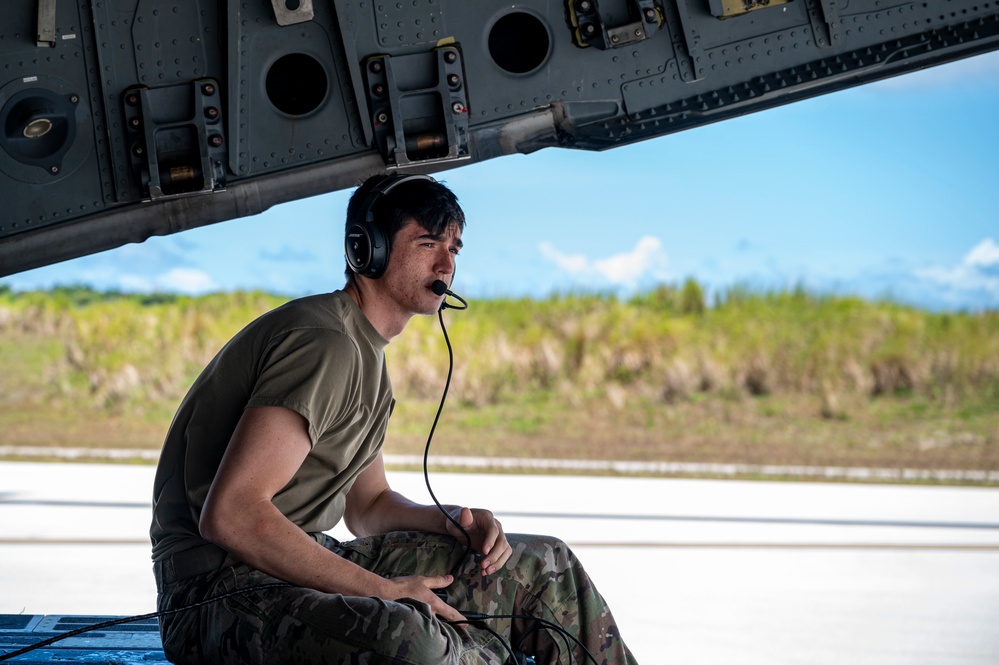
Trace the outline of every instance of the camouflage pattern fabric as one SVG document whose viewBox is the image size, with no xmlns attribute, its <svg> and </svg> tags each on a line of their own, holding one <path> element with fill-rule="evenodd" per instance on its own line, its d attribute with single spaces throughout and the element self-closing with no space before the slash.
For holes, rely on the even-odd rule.
<svg viewBox="0 0 999 665">
<path fill-rule="evenodd" d="M 537 664 L 569 664 L 593 663 L 572 639 L 555 634 L 529 618 L 501 618 L 450 624 L 435 617 L 425 603 L 407 599 L 396 601 L 331 594 L 290 586 L 254 590 L 250 588 L 279 581 L 239 563 L 170 583 L 158 579 L 160 611 L 177 608 L 235 590 L 247 590 L 214 603 L 159 618 L 165 653 L 172 662 L 254 664 L 322 663 L 360 665 L 404 664 L 423 665 L 504 665 L 510 661 L 509 647 L 535 657 Z M 463 613 L 533 616 L 560 625 L 583 644 L 599 665 L 630 665 L 636 662 L 622 640 L 612 615 L 574 555 L 566 545 L 555 538 L 507 534 L 514 553 L 503 569 L 483 578 L 469 555 L 448 591 L 448 602 Z M 466 549 L 450 537 L 413 532 L 398 532 L 341 543 L 325 535 L 325 547 L 361 566 L 386 577 L 410 575 L 443 575 L 452 569 Z"/>
</svg>

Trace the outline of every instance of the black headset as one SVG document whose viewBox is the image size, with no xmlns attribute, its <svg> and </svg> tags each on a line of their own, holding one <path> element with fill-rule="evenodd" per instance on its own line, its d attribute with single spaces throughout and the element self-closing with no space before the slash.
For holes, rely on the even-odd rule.
<svg viewBox="0 0 999 665">
<path fill-rule="evenodd" d="M 345 236 L 345 254 L 348 265 L 353 272 L 375 280 L 382 276 L 388 264 L 390 241 L 383 229 L 375 222 L 373 209 L 380 199 L 398 186 L 408 182 L 419 181 L 437 182 L 432 176 L 421 174 L 411 174 L 407 175 L 396 174 L 387 177 L 372 189 L 354 218 L 347 226 Z"/>
</svg>

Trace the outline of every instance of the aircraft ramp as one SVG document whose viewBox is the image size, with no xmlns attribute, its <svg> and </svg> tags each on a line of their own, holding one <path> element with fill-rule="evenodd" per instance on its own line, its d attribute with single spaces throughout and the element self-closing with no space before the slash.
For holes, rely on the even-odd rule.
<svg viewBox="0 0 999 665">
<path fill-rule="evenodd" d="M 72 662 L 77 663 L 105 663 L 119 665 L 168 662 L 163 653 L 156 619 L 151 618 L 91 631 L 70 637 L 6 661 L 20 665 Z M 0 653 L 12 654 L 18 650 L 90 625 L 107 622 L 119 618 L 106 616 L 0 614 Z"/>
</svg>

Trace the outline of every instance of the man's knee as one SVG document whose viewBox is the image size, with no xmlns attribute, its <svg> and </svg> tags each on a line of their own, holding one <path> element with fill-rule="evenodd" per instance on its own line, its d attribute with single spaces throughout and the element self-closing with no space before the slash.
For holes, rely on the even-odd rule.
<svg viewBox="0 0 999 665">
<path fill-rule="evenodd" d="M 513 552 L 505 567 L 511 571 L 519 570 L 550 578 L 558 578 L 564 575 L 568 571 L 578 565 L 576 558 L 567 544 L 553 536 L 512 534 L 508 536 Z"/>
</svg>

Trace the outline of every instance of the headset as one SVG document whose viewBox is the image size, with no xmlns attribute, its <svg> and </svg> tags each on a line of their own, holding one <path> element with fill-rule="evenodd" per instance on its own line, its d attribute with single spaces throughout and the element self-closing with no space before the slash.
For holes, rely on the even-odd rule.
<svg viewBox="0 0 999 665">
<path fill-rule="evenodd" d="M 432 176 L 421 174 L 397 174 L 388 176 L 373 188 L 364 201 L 354 219 L 348 223 L 345 235 L 345 254 L 348 266 L 355 273 L 375 280 L 382 276 L 388 264 L 390 241 L 387 235 L 375 221 L 374 208 L 383 196 L 388 194 L 397 187 L 406 183 L 417 181 L 437 182 Z"/>
</svg>

